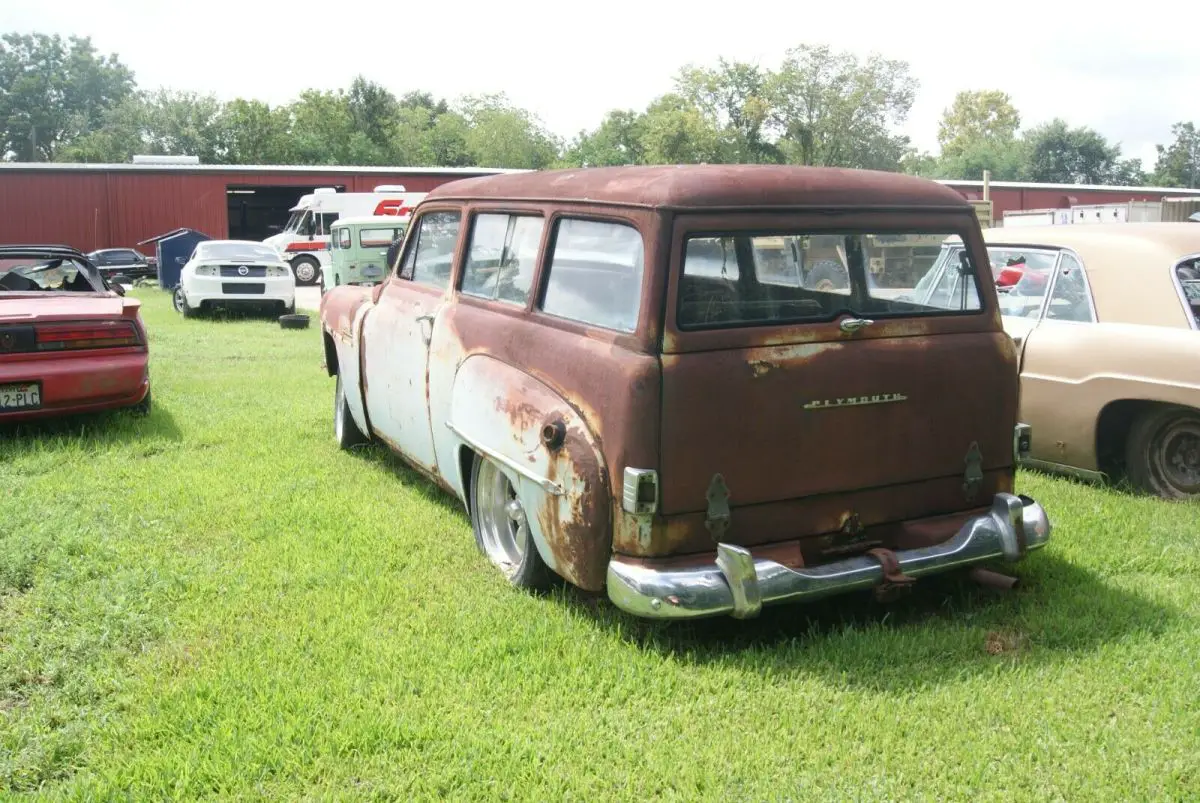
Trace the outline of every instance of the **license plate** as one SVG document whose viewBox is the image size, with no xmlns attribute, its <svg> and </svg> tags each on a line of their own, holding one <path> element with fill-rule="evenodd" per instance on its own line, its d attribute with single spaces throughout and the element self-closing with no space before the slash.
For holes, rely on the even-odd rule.
<svg viewBox="0 0 1200 803">
<path fill-rule="evenodd" d="M 19 410 L 39 407 L 41 403 L 40 394 L 40 386 L 35 383 L 19 385 L 0 385 L 0 410 Z"/>
<path fill-rule="evenodd" d="M 381 269 L 377 267 L 373 266 L 369 266 L 363 269 L 363 275 L 369 277 L 377 277 L 381 275 Z"/>
</svg>

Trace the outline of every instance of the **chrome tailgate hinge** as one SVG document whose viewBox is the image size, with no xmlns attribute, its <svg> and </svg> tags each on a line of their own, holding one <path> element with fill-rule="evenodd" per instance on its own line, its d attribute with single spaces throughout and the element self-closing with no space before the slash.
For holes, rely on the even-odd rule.
<svg viewBox="0 0 1200 803">
<path fill-rule="evenodd" d="M 706 494 L 708 504 L 705 525 L 716 542 L 721 544 L 731 523 L 731 511 L 728 503 L 729 493 L 721 474 L 717 473 L 713 476 Z"/>
</svg>

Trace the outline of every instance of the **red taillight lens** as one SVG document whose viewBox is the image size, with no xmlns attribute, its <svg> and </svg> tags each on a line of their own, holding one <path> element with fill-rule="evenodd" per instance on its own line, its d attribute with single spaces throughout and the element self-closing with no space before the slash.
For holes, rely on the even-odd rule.
<svg viewBox="0 0 1200 803">
<path fill-rule="evenodd" d="M 36 346 L 39 351 L 84 349 L 139 346 L 141 342 L 138 331 L 130 321 L 99 321 L 91 322 L 49 323 L 36 325 Z"/>
</svg>

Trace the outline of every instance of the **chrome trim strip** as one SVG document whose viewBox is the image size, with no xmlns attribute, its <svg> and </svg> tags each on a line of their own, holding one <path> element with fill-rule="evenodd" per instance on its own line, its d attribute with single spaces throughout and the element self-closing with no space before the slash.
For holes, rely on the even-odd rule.
<svg viewBox="0 0 1200 803">
<path fill-rule="evenodd" d="M 655 568 L 652 562 L 613 555 L 607 570 L 607 594 L 617 607 L 636 616 L 665 619 L 687 619 L 726 615 L 747 619 L 756 615 L 763 605 L 816 599 L 840 593 L 871 588 L 884 580 L 884 565 L 872 556 L 860 555 L 822 565 L 792 569 L 769 559 L 755 559 L 748 548 L 720 543 L 714 560 L 687 568 Z M 991 559 L 1020 560 L 1027 552 L 1044 547 L 1050 537 L 1051 525 L 1045 510 L 1031 498 L 1002 493 L 995 495 L 991 511 L 968 519 L 954 536 L 939 545 L 894 552 L 901 571 L 912 578 L 953 570 Z"/>
<path fill-rule="evenodd" d="M 1106 475 L 1101 472 L 1033 458 L 1024 458 L 1019 461 L 1020 466 L 1039 470 L 1047 473 L 1069 475 L 1086 481 L 1102 483 L 1106 481 Z"/>
<path fill-rule="evenodd" d="M 538 475 L 529 469 L 480 444 L 475 440 L 466 435 L 451 422 L 447 421 L 445 426 L 472 448 L 529 480 L 535 483 L 544 490 L 556 496 L 560 496 L 565 493 L 559 484 Z"/>
</svg>

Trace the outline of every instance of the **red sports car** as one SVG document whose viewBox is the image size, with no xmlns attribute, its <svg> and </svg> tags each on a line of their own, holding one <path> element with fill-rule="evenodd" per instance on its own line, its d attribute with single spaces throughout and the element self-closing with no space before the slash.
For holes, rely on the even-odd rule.
<svg viewBox="0 0 1200 803">
<path fill-rule="evenodd" d="M 148 413 L 151 401 L 148 367 L 148 342 L 137 299 L 124 298 L 122 289 L 109 286 L 85 255 L 70 247 L 51 245 L 0 245 L 0 423 L 126 407 Z"/>
</svg>

